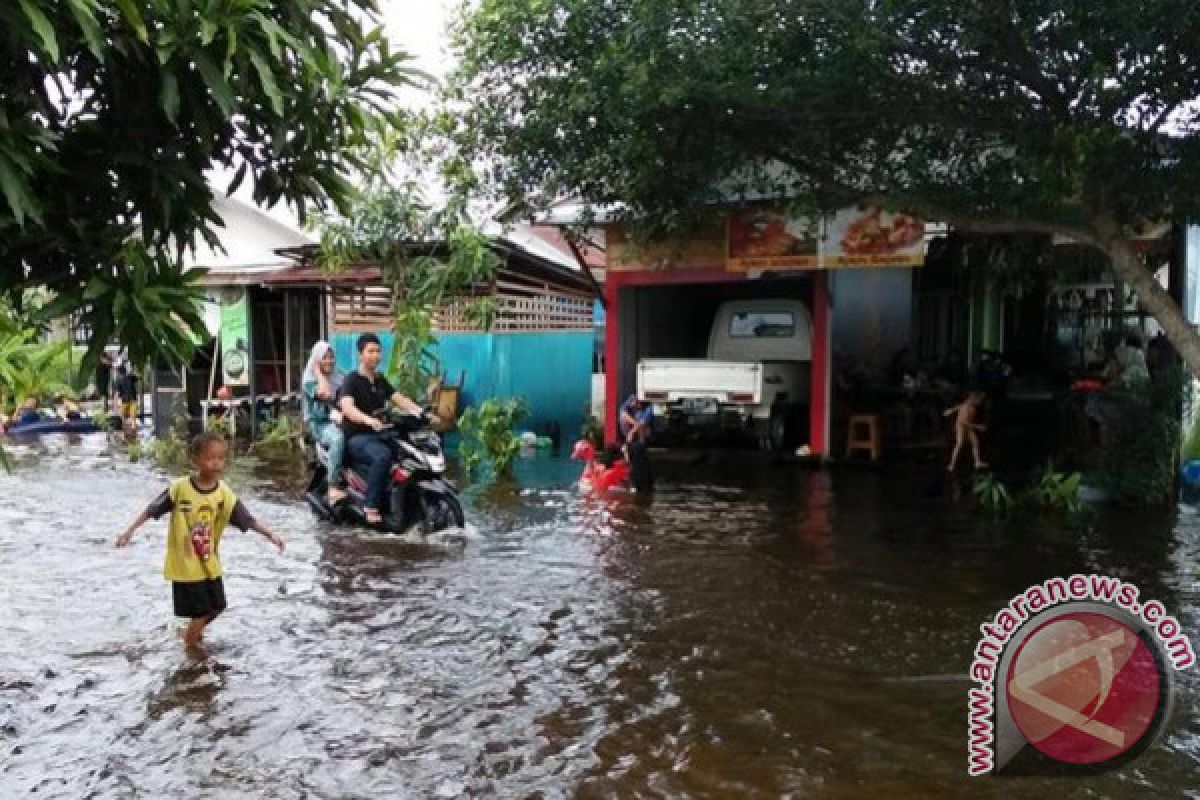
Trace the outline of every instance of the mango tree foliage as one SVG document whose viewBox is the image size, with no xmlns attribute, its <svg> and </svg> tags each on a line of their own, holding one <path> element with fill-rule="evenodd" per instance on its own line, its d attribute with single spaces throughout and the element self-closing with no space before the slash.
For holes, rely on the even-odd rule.
<svg viewBox="0 0 1200 800">
<path fill-rule="evenodd" d="M 202 240 L 213 243 L 219 222 L 205 172 L 220 165 L 233 174 L 230 192 L 247 182 L 259 204 L 289 202 L 303 214 L 311 205 L 343 204 L 349 194 L 353 147 L 376 120 L 392 114 L 394 90 L 412 80 L 404 54 L 393 50 L 377 26 L 374 0 L 18 0 L 0 3 L 0 293 L 42 286 L 82 304 L 86 318 L 97 330 L 112 329 L 129 345 L 138 340 L 175 358 L 184 346 L 171 330 L 190 324 L 194 306 L 165 259 L 177 260 L 180 250 Z M 157 267 L 135 273 L 128 245 L 135 237 Z M 141 293 L 160 288 L 158 295 L 126 295 L 112 288 L 125 284 Z"/>
<path fill-rule="evenodd" d="M 1200 375 L 1200 339 L 1130 246 L 1131 233 L 1147 222 L 1196 220 L 1200 209 L 1200 6 L 1186 0 L 651 0 L 482 0 L 463 15 L 456 34 L 462 62 L 451 99 L 457 112 L 442 119 L 463 145 L 466 159 L 486 166 L 495 182 L 514 198 L 576 196 L 599 207 L 621 203 L 624 215 L 662 233 L 683 230 L 708 206 L 759 196 L 786 196 L 806 208 L 869 200 L 952 224 L 965 232 L 1058 234 L 1098 248 L 1162 326 L 1194 374 Z"/>
</svg>

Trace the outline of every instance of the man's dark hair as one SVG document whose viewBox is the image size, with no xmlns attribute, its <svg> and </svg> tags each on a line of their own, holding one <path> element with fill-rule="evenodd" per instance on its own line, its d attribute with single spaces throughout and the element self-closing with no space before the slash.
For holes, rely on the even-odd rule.
<svg viewBox="0 0 1200 800">
<path fill-rule="evenodd" d="M 196 458 L 203 454 L 207 447 L 214 443 L 218 443 L 224 446 L 228 446 L 228 439 L 223 435 L 214 431 L 204 431 L 192 438 L 189 443 L 188 453 L 191 458 Z"/>
<path fill-rule="evenodd" d="M 364 351 L 367 345 L 374 344 L 382 346 L 380 339 L 376 334 L 368 332 L 369 333 L 364 333 L 358 337 L 356 346 L 357 350 L 360 354 Z"/>
</svg>

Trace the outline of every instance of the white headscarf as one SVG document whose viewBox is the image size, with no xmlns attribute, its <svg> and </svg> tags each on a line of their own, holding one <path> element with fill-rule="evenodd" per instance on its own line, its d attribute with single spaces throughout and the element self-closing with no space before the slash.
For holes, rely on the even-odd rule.
<svg viewBox="0 0 1200 800">
<path fill-rule="evenodd" d="M 310 356 L 305 368 L 302 379 L 302 384 L 311 380 L 317 380 L 317 376 L 320 371 L 320 362 L 332 348 L 328 342 L 321 340 L 315 343 L 311 349 Z M 327 377 L 333 389 L 337 390 L 342 382 L 340 373 L 335 366 L 334 371 Z"/>
</svg>

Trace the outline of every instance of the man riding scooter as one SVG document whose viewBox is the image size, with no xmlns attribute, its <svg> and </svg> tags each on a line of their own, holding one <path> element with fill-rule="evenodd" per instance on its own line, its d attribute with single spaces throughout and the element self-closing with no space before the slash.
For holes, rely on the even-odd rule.
<svg viewBox="0 0 1200 800">
<path fill-rule="evenodd" d="M 381 510 L 387 488 L 390 468 L 397 455 L 389 439 L 377 435 L 386 425 L 375 414 L 385 409 L 389 402 L 403 412 L 424 417 L 423 409 L 409 398 L 394 389 L 377 370 L 383 353 L 380 341 L 376 334 L 366 333 L 357 339 L 358 369 L 346 377 L 342 385 L 338 403 L 343 416 L 342 424 L 346 441 L 346 455 L 351 463 L 360 465 L 366 472 L 367 489 L 364 513 L 368 525 L 379 525 L 382 521 Z"/>
</svg>

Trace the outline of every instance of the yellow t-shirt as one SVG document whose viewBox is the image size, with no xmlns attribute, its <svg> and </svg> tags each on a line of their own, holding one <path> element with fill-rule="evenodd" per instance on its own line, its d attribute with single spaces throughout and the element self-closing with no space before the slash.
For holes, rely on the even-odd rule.
<svg viewBox="0 0 1200 800">
<path fill-rule="evenodd" d="M 169 506 L 165 503 L 152 505 L 152 509 L 163 511 L 169 508 L 170 514 L 164 570 L 166 580 L 184 582 L 220 578 L 223 574 L 219 556 L 221 534 L 230 521 L 238 502 L 235 493 L 222 480 L 210 491 L 202 492 L 190 476 L 174 480 L 161 500 L 169 500 Z M 208 551 L 206 559 L 197 553 L 197 543 Z"/>
</svg>

